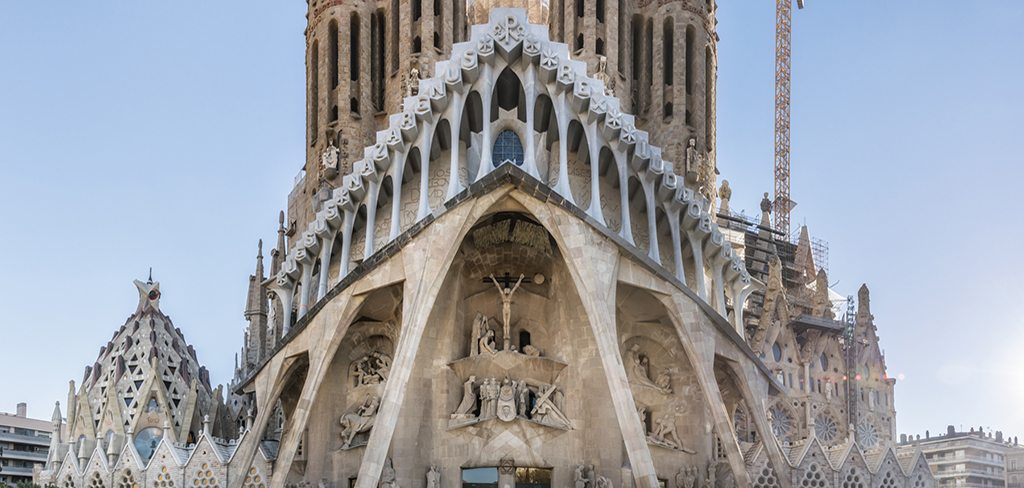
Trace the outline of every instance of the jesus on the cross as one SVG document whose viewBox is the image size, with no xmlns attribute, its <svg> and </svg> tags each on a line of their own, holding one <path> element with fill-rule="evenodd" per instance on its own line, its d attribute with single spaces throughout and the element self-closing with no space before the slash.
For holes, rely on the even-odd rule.
<svg viewBox="0 0 1024 488">
<path fill-rule="evenodd" d="M 501 297 L 502 303 L 503 335 L 503 350 L 506 351 L 510 350 L 510 330 L 511 308 L 512 296 L 524 281 L 525 275 L 521 274 L 515 285 L 510 288 L 511 281 L 507 275 L 500 281 L 504 281 L 504 288 L 496 277 L 492 273 L 489 277 L 498 289 Z"/>
</svg>

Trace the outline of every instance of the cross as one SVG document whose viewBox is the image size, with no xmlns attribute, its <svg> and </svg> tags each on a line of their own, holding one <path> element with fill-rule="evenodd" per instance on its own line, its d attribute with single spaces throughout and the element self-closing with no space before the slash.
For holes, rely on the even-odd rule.
<svg viewBox="0 0 1024 488">
<path fill-rule="evenodd" d="M 510 288 L 513 284 L 519 280 L 519 278 L 511 276 L 510 272 L 505 272 L 503 276 L 499 276 L 495 277 L 495 281 L 501 284 L 503 288 Z M 494 283 L 489 276 L 482 280 L 483 283 Z M 532 280 L 528 277 L 522 279 L 522 283 L 532 283 Z"/>
</svg>

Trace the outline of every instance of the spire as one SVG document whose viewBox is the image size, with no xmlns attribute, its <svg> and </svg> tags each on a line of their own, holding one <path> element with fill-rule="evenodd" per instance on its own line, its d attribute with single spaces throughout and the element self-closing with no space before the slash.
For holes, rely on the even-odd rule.
<svg viewBox="0 0 1024 488">
<path fill-rule="evenodd" d="M 280 268 L 281 262 L 286 252 L 285 233 L 286 235 L 285 218 L 285 214 L 283 210 L 279 212 L 279 223 L 277 245 L 271 254 L 271 276 L 276 276 Z"/>
<path fill-rule="evenodd" d="M 858 300 L 857 321 L 858 325 L 866 324 L 874 322 L 870 310 L 870 301 L 869 290 L 866 284 L 862 284 L 858 292 Z"/>
<path fill-rule="evenodd" d="M 136 314 L 142 313 L 146 311 L 151 310 L 159 312 L 159 300 L 161 296 L 159 288 L 159 282 L 152 282 L 151 271 L 149 281 L 145 282 L 134 280 L 134 283 L 139 292 L 139 301 Z"/>
<path fill-rule="evenodd" d="M 54 427 L 59 427 L 62 423 L 62 416 L 60 406 L 60 401 L 55 402 L 55 407 L 51 419 L 52 423 Z"/>
</svg>

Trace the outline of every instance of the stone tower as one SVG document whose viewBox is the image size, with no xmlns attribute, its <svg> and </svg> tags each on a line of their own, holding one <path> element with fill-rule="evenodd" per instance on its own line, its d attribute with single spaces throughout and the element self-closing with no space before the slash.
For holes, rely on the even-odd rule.
<svg viewBox="0 0 1024 488">
<path fill-rule="evenodd" d="M 588 71 L 604 82 L 606 90 L 623 101 L 623 111 L 636 115 L 635 126 L 650 133 L 651 143 L 661 148 L 663 160 L 674 162 L 679 173 L 685 174 L 687 183 L 714 203 L 715 187 L 715 84 L 717 69 L 717 41 L 714 0 L 543 0 L 309 0 L 306 34 L 307 144 L 306 161 L 288 200 L 288 235 L 306 226 L 351 168 L 352 161 L 363 158 L 362 148 L 375 142 L 374 133 L 388 126 L 388 115 L 401 112 L 403 98 L 416 93 L 419 79 L 429 79 L 434 62 L 449 58 L 453 43 L 467 41 L 470 25 L 486 23 L 491 8 L 514 7 L 527 9 L 531 23 L 548 24 L 551 40 L 568 44 L 572 58 L 586 62 Z"/>
<path fill-rule="evenodd" d="M 55 435 L 57 448 L 51 451 L 50 467 L 55 473 L 64 455 L 70 454 L 83 467 L 97 450 L 103 459 L 110 458 L 112 464 L 128 443 L 132 444 L 140 459 L 146 463 L 162 439 L 180 443 L 194 443 L 204 428 L 204 417 L 213 422 L 220 435 L 235 435 L 226 422 L 216 422 L 217 415 L 223 412 L 220 389 L 211 388 L 208 371 L 199 364 L 194 348 L 186 342 L 181 332 L 159 308 L 161 294 L 158 282 L 136 280 L 135 284 L 139 292 L 138 308 L 101 348 L 94 364 L 86 367 L 83 380 L 77 392 L 72 381 L 68 399 L 66 435 Z M 54 414 L 55 431 L 59 426 L 59 409 Z"/>
</svg>

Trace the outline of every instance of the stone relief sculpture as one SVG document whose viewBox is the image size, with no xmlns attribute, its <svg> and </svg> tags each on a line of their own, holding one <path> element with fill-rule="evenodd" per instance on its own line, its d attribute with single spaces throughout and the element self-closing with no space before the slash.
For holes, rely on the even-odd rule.
<svg viewBox="0 0 1024 488">
<path fill-rule="evenodd" d="M 561 404 L 561 394 L 554 385 L 541 386 L 534 408 L 531 412 L 531 418 L 539 423 L 566 429 L 571 429 L 572 425 L 570 421 L 563 413 L 558 405 Z"/>
<path fill-rule="evenodd" d="M 614 487 L 610 479 L 604 476 L 598 476 L 596 482 L 596 488 L 614 488 Z"/>
<path fill-rule="evenodd" d="M 574 488 L 591 488 L 592 478 L 593 480 L 592 468 L 589 470 L 591 474 L 588 478 L 588 466 L 580 464 L 576 466 L 574 473 Z"/>
<path fill-rule="evenodd" d="M 398 485 L 396 474 L 391 457 L 388 457 L 381 472 L 380 481 L 380 488 L 400 488 L 399 483 Z"/>
<path fill-rule="evenodd" d="M 677 433 L 676 420 L 677 415 L 675 411 L 669 411 L 656 418 L 653 423 L 652 427 L 652 431 L 648 433 L 648 442 L 654 445 L 695 455 L 696 451 L 685 448 Z"/>
<path fill-rule="evenodd" d="M 698 474 L 701 468 L 690 466 L 688 467 L 680 467 L 679 471 L 676 473 L 675 478 L 676 488 L 702 488 L 702 486 L 697 486 Z"/>
<path fill-rule="evenodd" d="M 571 423 L 562 410 L 563 395 L 555 385 L 539 383 L 531 385 L 527 380 L 514 380 L 508 377 L 503 380 L 488 377 L 481 380 L 478 388 L 476 387 L 477 377 L 473 374 L 463 384 L 463 395 L 456 409 L 450 416 L 450 426 L 457 427 L 495 418 L 504 422 L 509 422 L 519 419 L 528 420 L 544 425 L 561 429 L 571 429 Z"/>
<path fill-rule="evenodd" d="M 542 351 L 536 347 L 531 344 L 528 344 L 522 348 L 522 353 L 528 356 L 535 357 L 539 357 L 542 355 Z"/>
<path fill-rule="evenodd" d="M 432 465 L 428 470 L 426 476 L 426 488 L 440 488 L 440 480 L 441 474 L 440 469 L 437 465 Z"/>
<path fill-rule="evenodd" d="M 353 362 L 350 368 L 350 376 L 352 377 L 354 386 L 359 386 L 379 384 L 386 381 L 390 372 L 391 360 L 389 355 L 375 351 Z"/>
<path fill-rule="evenodd" d="M 483 336 L 479 340 L 479 350 L 480 354 L 486 353 L 493 354 L 497 352 L 496 348 L 495 333 L 493 329 L 487 329 Z"/>
<path fill-rule="evenodd" d="M 332 179 L 338 175 L 339 149 L 334 145 L 334 141 L 330 140 L 327 149 L 326 147 L 321 155 L 321 166 L 320 171 L 321 179 Z"/>
<path fill-rule="evenodd" d="M 499 282 L 492 273 L 490 279 L 498 289 L 502 302 L 503 350 L 510 350 L 511 342 L 510 338 L 511 316 L 511 310 L 512 296 L 519 288 L 525 279 L 525 275 L 521 274 L 514 286 L 509 287 L 507 281 L 504 288 Z"/>
<path fill-rule="evenodd" d="M 719 208 L 719 213 L 728 215 L 730 212 L 730 203 L 732 192 L 728 180 L 723 180 L 719 190 L 719 197 L 720 201 Z"/>
<path fill-rule="evenodd" d="M 488 378 L 483 380 L 480 390 L 481 406 L 480 415 L 480 419 L 488 419 L 493 418 L 496 414 L 496 404 L 500 388 L 495 378 Z"/>
<path fill-rule="evenodd" d="M 341 449 L 348 449 L 353 447 L 353 441 L 357 435 L 368 431 L 372 428 L 379 404 L 379 400 L 376 396 L 368 395 L 365 401 L 353 412 L 344 414 L 339 421 L 342 428 L 341 436 L 344 441 Z"/>
<path fill-rule="evenodd" d="M 477 395 L 474 389 L 474 384 L 476 380 L 476 376 L 471 376 L 463 385 L 463 394 L 462 399 L 456 411 L 452 414 L 451 418 L 457 420 L 463 420 L 473 418 L 477 405 Z"/>
<path fill-rule="evenodd" d="M 506 377 L 502 383 L 499 390 L 496 409 L 498 418 L 507 422 L 516 418 L 517 407 L 516 402 L 516 390 L 517 382 L 513 381 Z"/>
<path fill-rule="evenodd" d="M 470 356 L 474 356 L 480 353 L 480 340 L 483 335 L 483 331 L 485 327 L 486 320 L 482 314 L 478 312 L 473 320 L 472 329 Z"/>
<path fill-rule="evenodd" d="M 638 344 L 633 344 L 627 352 L 627 368 L 629 368 L 629 375 L 632 383 L 642 386 L 653 388 L 665 394 L 671 394 L 671 369 L 666 369 L 661 372 L 656 380 L 651 379 L 649 371 L 650 368 L 648 356 L 642 353 Z"/>
</svg>

